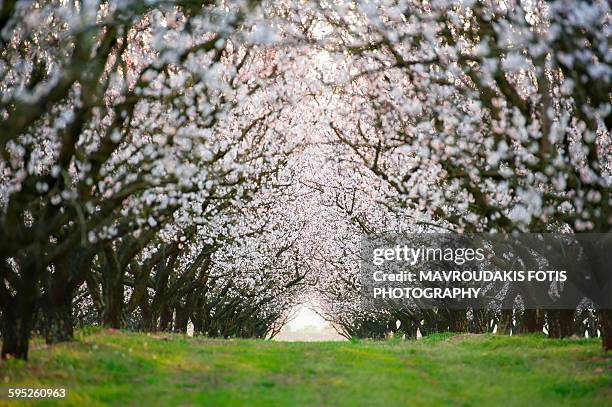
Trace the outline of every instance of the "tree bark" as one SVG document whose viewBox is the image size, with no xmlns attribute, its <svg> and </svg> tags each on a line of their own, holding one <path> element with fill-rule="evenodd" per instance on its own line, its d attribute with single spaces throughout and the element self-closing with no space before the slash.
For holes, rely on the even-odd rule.
<svg viewBox="0 0 612 407">
<path fill-rule="evenodd" d="M 548 310 L 547 314 L 549 333 L 549 337 L 554 338 L 563 338 L 571 336 L 573 332 L 573 324 L 575 309 L 561 309 L 559 310 Z"/>
<path fill-rule="evenodd" d="M 522 324 L 526 333 L 535 333 L 542 332 L 543 326 L 544 321 L 542 317 L 542 311 L 539 309 L 525 309 L 523 315 Z"/>
<path fill-rule="evenodd" d="M 599 310 L 599 317 L 601 330 L 602 342 L 602 347 L 605 352 L 612 350 L 612 310 Z"/>
<path fill-rule="evenodd" d="M 145 294 L 141 300 L 139 307 L 141 312 L 142 318 L 142 330 L 146 332 L 151 332 L 155 331 L 156 326 L 151 309 L 149 303 L 148 295 Z"/>
<path fill-rule="evenodd" d="M 172 320 L 172 311 L 169 305 L 166 304 L 162 306 L 159 325 L 159 330 L 162 331 L 169 331 L 171 330 Z"/>
<path fill-rule="evenodd" d="M 103 325 L 107 326 L 114 329 L 121 329 L 121 304 L 113 298 L 106 305 L 105 310 L 103 314 Z"/>
<path fill-rule="evenodd" d="M 459 332 L 457 333 L 467 332 L 467 315 L 465 310 L 450 310 L 449 313 L 450 318 L 449 325 L 449 330 L 452 332 Z"/>
<path fill-rule="evenodd" d="M 73 336 L 73 327 L 74 325 L 72 309 L 75 288 L 76 282 L 72 279 L 77 277 L 81 260 L 86 260 L 78 254 L 70 258 L 66 258 L 59 261 L 55 264 L 55 271 L 52 276 L 48 271 L 43 276 L 42 281 L 45 288 L 44 293 L 40 300 L 42 315 L 42 332 L 45 338 L 46 343 L 49 344 L 71 340 Z M 82 266 L 89 268 L 89 263 Z"/>
<path fill-rule="evenodd" d="M 487 332 L 488 325 L 487 316 L 487 311 L 482 309 L 472 309 L 472 320 L 470 326 L 471 327 L 470 331 L 473 333 L 479 334 Z"/>
<path fill-rule="evenodd" d="M 104 245 L 105 260 L 102 271 L 102 287 L 104 303 L 104 309 L 102 317 L 102 321 L 103 325 L 116 329 L 120 329 L 122 324 L 123 309 L 124 301 L 124 290 L 123 271 L 120 267 L 116 253 L 110 244 Z"/>
<path fill-rule="evenodd" d="M 511 333 L 512 329 L 512 324 L 513 310 L 509 309 L 503 309 L 497 325 L 497 334 L 502 335 L 506 335 Z"/>
<path fill-rule="evenodd" d="M 177 333 L 187 334 L 187 329 L 189 318 L 188 306 L 180 307 L 182 306 L 175 306 L 175 320 L 173 332 Z"/>
<path fill-rule="evenodd" d="M 66 293 L 66 295 L 56 298 L 50 298 L 44 302 L 44 309 L 42 310 L 45 318 L 44 325 L 45 332 L 44 332 L 46 344 L 50 344 L 72 340 L 74 333 L 74 325 L 72 309 L 72 299 L 73 297 L 71 293 Z"/>
<path fill-rule="evenodd" d="M 14 358 L 28 360 L 29 341 L 33 322 L 35 307 L 35 299 L 25 293 L 18 292 L 16 296 L 10 300 L 7 307 L 3 310 L 2 321 L 2 342 L 1 359 Z"/>
</svg>

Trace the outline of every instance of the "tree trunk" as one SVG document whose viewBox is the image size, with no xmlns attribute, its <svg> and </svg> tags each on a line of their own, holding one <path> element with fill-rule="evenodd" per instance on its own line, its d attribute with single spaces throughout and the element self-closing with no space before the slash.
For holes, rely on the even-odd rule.
<svg viewBox="0 0 612 407">
<path fill-rule="evenodd" d="M 612 348 L 612 310 L 599 310 L 599 317 L 601 330 L 602 342 L 602 346 L 604 351 L 610 351 Z"/>
<path fill-rule="evenodd" d="M 547 310 L 546 313 L 547 317 L 548 329 L 548 336 L 551 338 L 561 338 L 561 334 L 559 325 L 558 320 L 557 310 Z"/>
<path fill-rule="evenodd" d="M 79 253 L 71 257 L 66 256 L 55 263 L 55 270 L 52 275 L 47 269 L 41 279 L 44 289 L 44 293 L 39 302 L 42 316 L 41 320 L 42 326 L 41 332 L 44 336 L 47 344 L 71 340 L 73 336 L 73 326 L 72 306 L 74 290 L 71 283 L 71 275 L 77 275 L 78 267 L 82 258 Z"/>
<path fill-rule="evenodd" d="M 204 308 L 202 304 L 201 305 L 201 300 L 197 300 L 196 305 L 196 310 L 194 313 L 194 317 L 192 320 L 194 327 L 194 336 L 203 335 L 204 333 L 203 329 L 204 325 L 203 323 L 204 319 Z"/>
<path fill-rule="evenodd" d="M 152 311 L 150 307 L 149 302 L 148 296 L 145 295 L 142 299 L 139 306 L 141 311 L 142 319 L 142 330 L 146 332 L 151 332 L 155 331 L 156 326 Z"/>
<path fill-rule="evenodd" d="M 513 309 L 504 309 L 501 311 L 501 315 L 497 325 L 497 334 L 502 335 L 506 335 L 511 333 L 512 329 L 512 325 Z"/>
<path fill-rule="evenodd" d="M 167 304 L 162 306 L 161 314 L 160 317 L 159 330 L 162 331 L 169 331 L 171 330 L 172 320 L 172 312 L 170 307 Z"/>
<path fill-rule="evenodd" d="M 523 314 L 523 318 L 522 323 L 525 332 L 530 333 L 535 333 L 542 332 L 544 322 L 542 316 L 542 311 L 539 309 L 525 309 Z"/>
<path fill-rule="evenodd" d="M 62 342 L 72 340 L 74 333 L 74 324 L 72 310 L 72 293 L 66 293 L 66 295 L 56 298 L 50 298 L 44 302 L 45 306 L 43 310 L 44 318 L 45 339 L 47 344 Z"/>
<path fill-rule="evenodd" d="M 24 293 L 18 292 L 16 296 L 10 300 L 7 307 L 3 310 L 2 321 L 2 342 L 1 359 L 15 358 L 26 360 L 28 359 L 29 342 L 32 326 L 35 307 L 35 300 Z"/>
<path fill-rule="evenodd" d="M 547 313 L 549 332 L 549 337 L 554 338 L 563 338 L 571 336 L 573 332 L 573 322 L 575 310 L 571 309 L 563 309 L 559 310 L 548 310 Z"/>
<path fill-rule="evenodd" d="M 102 324 L 115 329 L 121 329 L 124 300 L 124 290 L 123 271 L 119 264 L 116 253 L 113 249 L 110 244 L 104 245 L 105 260 L 102 273 L 102 289 L 103 293 L 104 309 L 102 317 Z"/>
<path fill-rule="evenodd" d="M 103 316 L 103 325 L 115 329 L 121 329 L 121 309 L 119 305 L 116 301 L 111 301 L 113 302 L 107 303 Z"/>
<path fill-rule="evenodd" d="M 479 334 L 487 332 L 488 325 L 487 322 L 487 311 L 482 309 L 472 309 L 472 321 L 470 327 L 471 327 L 470 331 L 473 333 Z"/>
<path fill-rule="evenodd" d="M 467 332 L 467 314 L 465 310 L 450 310 L 449 313 L 450 318 L 449 325 L 449 330 L 452 332 L 456 332 L 460 333 L 463 332 Z"/>
<path fill-rule="evenodd" d="M 175 306 L 175 315 L 174 332 L 179 333 L 186 334 L 189 318 L 188 306 L 184 306 L 186 307 Z"/>
<path fill-rule="evenodd" d="M 123 292 L 123 282 L 119 277 L 118 281 L 108 282 L 110 284 L 104 288 L 104 308 L 102 318 L 102 324 L 114 329 L 120 329 L 122 324 L 122 311 L 124 299 Z"/>
</svg>

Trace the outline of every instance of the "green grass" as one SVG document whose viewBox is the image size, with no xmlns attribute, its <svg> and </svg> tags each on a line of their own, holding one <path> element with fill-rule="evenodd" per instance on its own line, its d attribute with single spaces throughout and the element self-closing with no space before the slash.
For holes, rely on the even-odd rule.
<svg viewBox="0 0 612 407">
<path fill-rule="evenodd" d="M 5 387 L 22 386 L 67 387 L 69 396 L 62 405 L 87 406 L 106 405 L 171 406 L 175 405 L 348 406 L 442 405 L 463 406 L 497 405 L 512 406 L 612 406 L 612 355 L 604 355 L 597 340 L 551 340 L 540 336 L 434 335 L 419 341 L 367 341 L 300 343 L 276 342 L 256 340 L 219 340 L 160 334 L 151 335 L 121 332 L 94 332 L 80 332 L 78 340 L 48 348 L 35 345 L 28 363 L 13 360 L 0 364 L 0 377 Z M 51 401 L 34 401 L 32 405 L 50 405 Z"/>
</svg>

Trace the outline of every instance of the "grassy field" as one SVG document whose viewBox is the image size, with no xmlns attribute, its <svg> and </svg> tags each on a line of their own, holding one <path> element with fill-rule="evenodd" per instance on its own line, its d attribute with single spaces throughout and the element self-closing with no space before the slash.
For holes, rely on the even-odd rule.
<svg viewBox="0 0 612 407">
<path fill-rule="evenodd" d="M 81 332 L 76 341 L 47 348 L 36 344 L 28 363 L 13 360 L 0 365 L 0 376 L 4 387 L 25 386 L 66 387 L 70 396 L 60 404 L 77 406 L 114 405 L 161 406 L 184 405 L 340 406 L 453 405 L 608 406 L 612 405 L 612 356 L 603 354 L 596 340 L 551 340 L 538 336 L 500 337 L 485 335 L 436 335 L 417 342 L 393 340 L 380 342 L 367 341 L 306 343 L 188 338 L 178 335 L 150 335 L 119 332 Z M 51 401 L 33 401 L 32 405 L 50 405 Z M 19 403 L 0 400 L 0 404 L 15 405 Z"/>
</svg>

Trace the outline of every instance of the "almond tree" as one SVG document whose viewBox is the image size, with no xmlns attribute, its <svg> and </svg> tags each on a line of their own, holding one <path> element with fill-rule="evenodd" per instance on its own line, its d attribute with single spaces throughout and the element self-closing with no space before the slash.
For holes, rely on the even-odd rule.
<svg viewBox="0 0 612 407">
<path fill-rule="evenodd" d="M 610 207 L 610 72 L 609 29 L 610 10 L 607 2 L 538 2 L 531 4 L 497 2 L 427 3 L 415 2 L 390 2 L 378 5 L 364 2 L 342 3 L 342 13 L 332 7 L 323 13 L 342 41 L 338 46 L 350 50 L 352 57 L 347 63 L 352 81 L 347 83 L 355 113 L 336 120 L 332 127 L 338 138 L 351 147 L 366 165 L 394 188 L 400 198 L 398 203 L 424 215 L 424 221 L 450 225 L 456 232 L 547 232 L 560 231 L 609 233 L 612 222 Z M 600 313 L 604 348 L 610 348 L 610 313 L 603 309 Z M 549 311 L 549 320 L 558 317 Z M 605 282 L 610 275 L 598 276 Z"/>
<path fill-rule="evenodd" d="M 248 87 L 257 88 L 255 81 L 238 91 L 233 86 L 246 53 L 225 64 L 221 60 L 230 43 L 229 38 L 249 10 L 247 4 L 235 3 L 227 7 L 179 2 L 172 3 L 142 2 L 68 3 L 58 2 L 2 3 L 2 46 L 0 53 L 1 96 L 0 114 L 2 193 L 3 212 L 0 221 L 0 302 L 2 313 L 3 358 L 9 355 L 25 359 L 41 284 L 45 286 L 46 302 L 57 305 L 65 293 L 73 291 L 84 278 L 96 253 L 92 243 L 99 243 L 109 249 L 108 241 L 138 230 L 148 223 L 153 228 L 178 205 L 182 193 L 204 192 L 213 188 L 206 181 L 192 182 L 189 178 L 199 170 L 199 163 L 215 162 L 225 149 L 221 146 L 216 150 L 205 144 L 193 151 L 197 159 L 188 158 L 190 137 L 206 139 L 205 129 L 210 128 L 241 100 L 231 92 L 249 93 Z M 160 120 L 189 121 L 197 108 L 198 118 L 190 132 L 184 124 L 181 130 Z M 149 110 L 154 100 L 160 106 L 175 103 L 171 111 Z M 70 255 L 84 248 L 71 263 Z"/>
</svg>

